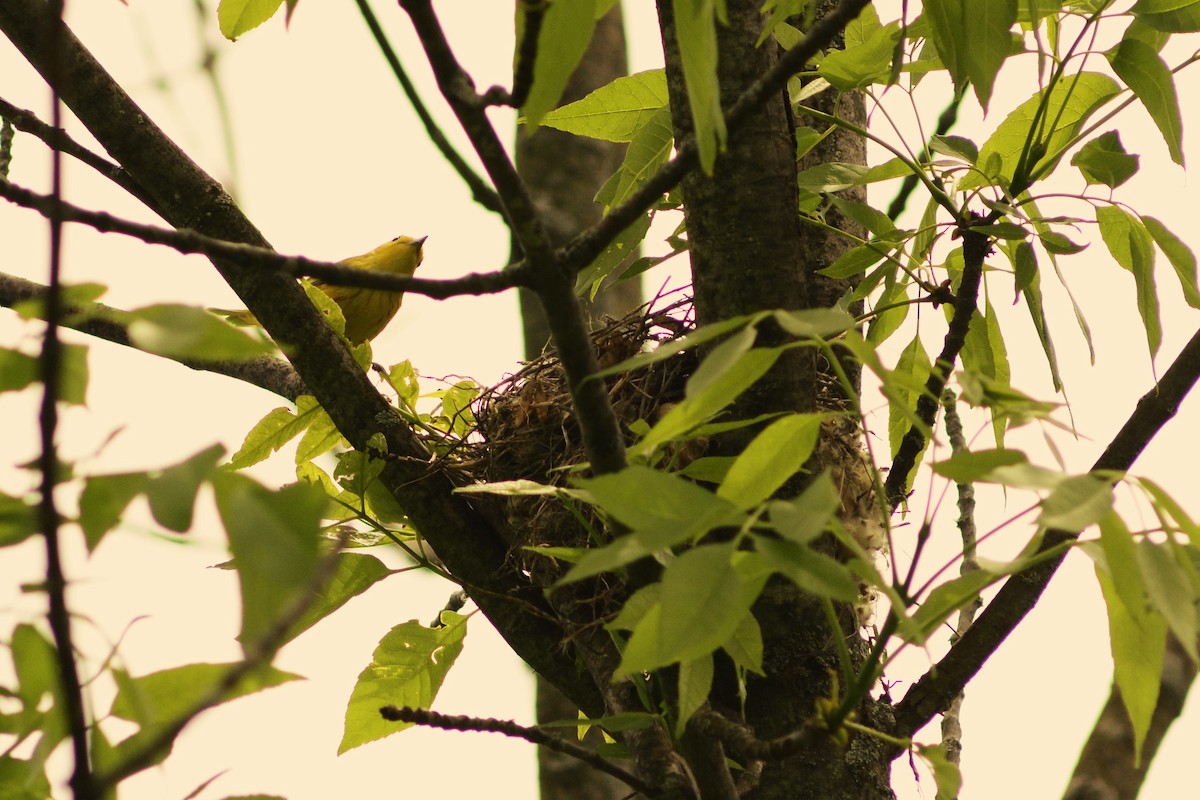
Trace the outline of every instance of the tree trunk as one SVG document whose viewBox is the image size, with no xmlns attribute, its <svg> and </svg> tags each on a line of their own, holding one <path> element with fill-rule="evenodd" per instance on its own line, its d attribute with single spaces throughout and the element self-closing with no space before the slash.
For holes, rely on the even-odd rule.
<svg viewBox="0 0 1200 800">
<path fill-rule="evenodd" d="M 796 147 L 789 100 L 782 94 L 762 107 L 730 140 L 726 151 L 718 155 L 713 176 L 693 173 L 682 182 L 698 321 L 704 324 L 763 309 L 780 308 L 796 310 L 834 303 L 845 290 L 813 274 L 836 259 L 846 247 L 840 239 L 802 222 L 798 207 Z M 772 580 L 753 610 L 763 632 L 765 677 L 749 679 L 745 716 L 760 739 L 794 732 L 813 716 L 817 699 L 833 692 L 830 676 L 838 667 L 833 635 L 847 637 L 852 652 L 862 653 L 864 643 L 852 622 L 839 631 L 830 631 L 820 603 L 783 580 Z M 884 749 L 868 737 L 854 736 L 846 749 L 825 738 L 791 758 L 767 763 L 752 796 L 755 800 L 797 800 L 801 798 L 890 798 L 890 761 Z M 756 1 L 729 0 L 727 26 L 718 26 L 718 77 L 725 106 L 775 63 L 777 51 L 772 41 L 756 48 L 763 21 Z M 770 412 L 811 411 L 817 406 L 817 367 L 810 348 L 794 348 L 750 391 L 742 396 L 733 410 L 734 418 L 749 418 Z M 681 70 L 671 0 L 659 0 L 675 139 L 682 140 L 694 130 Z M 814 157 L 864 162 L 865 146 L 851 137 L 837 135 Z M 727 681 L 716 689 L 711 701 L 718 710 L 737 712 L 735 688 Z M 719 455 L 738 453 L 756 430 L 751 428 L 714 444 Z M 866 704 L 858 712 L 867 724 L 887 728 L 886 709 Z M 775 325 L 760 326 L 757 346 L 772 346 L 786 339 Z"/>
</svg>

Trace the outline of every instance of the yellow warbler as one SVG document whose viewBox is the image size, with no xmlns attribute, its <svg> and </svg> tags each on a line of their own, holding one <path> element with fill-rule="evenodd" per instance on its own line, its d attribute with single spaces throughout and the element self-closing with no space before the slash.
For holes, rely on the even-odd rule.
<svg viewBox="0 0 1200 800">
<path fill-rule="evenodd" d="M 356 344 L 372 339 L 380 333 L 397 313 L 402 303 L 403 293 L 359 287 L 332 285 L 313 278 L 311 282 L 339 306 L 345 318 L 345 335 L 351 343 Z M 423 260 L 423 245 L 427 237 L 416 239 L 406 236 L 399 236 L 365 254 L 348 258 L 337 263 L 342 266 L 391 274 L 412 275 Z M 236 325 L 259 325 L 257 320 L 249 310 L 209 309 Z"/>
</svg>

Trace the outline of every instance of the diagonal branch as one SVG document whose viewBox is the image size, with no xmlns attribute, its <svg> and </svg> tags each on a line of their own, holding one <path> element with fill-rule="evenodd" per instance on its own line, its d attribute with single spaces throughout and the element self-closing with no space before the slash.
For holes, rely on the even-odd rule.
<svg viewBox="0 0 1200 800">
<path fill-rule="evenodd" d="M 1010 578 L 957 644 L 911 688 L 895 709 L 896 733 L 901 736 L 910 735 L 943 710 L 966 685 L 1036 603 L 1065 557 L 1065 553 L 1042 562 Z M 1163 375 L 1157 386 L 1142 397 L 1128 419 L 1092 467 L 1093 471 L 1127 471 L 1148 444 L 1175 414 L 1188 393 L 1200 377 L 1200 333 L 1199 329 Z M 1044 552 L 1074 539 L 1074 534 L 1050 529 L 1044 536 L 1038 552 Z"/>
<path fill-rule="evenodd" d="M 954 302 L 953 315 L 944 338 L 943 348 L 934 364 L 923 391 L 917 399 L 915 412 L 920 422 L 911 426 L 902 439 L 885 482 L 885 493 L 888 502 L 893 510 L 905 500 L 910 475 L 927 441 L 925 432 L 932 429 L 938 410 L 940 398 L 964 344 L 972 317 L 976 311 L 984 261 L 990 249 L 990 238 L 967 227 L 962 229 L 964 266 L 962 276 Z"/>
</svg>

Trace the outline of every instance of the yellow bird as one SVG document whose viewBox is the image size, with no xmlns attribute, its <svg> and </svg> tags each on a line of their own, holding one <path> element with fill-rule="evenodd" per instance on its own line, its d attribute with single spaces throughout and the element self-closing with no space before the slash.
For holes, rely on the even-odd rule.
<svg viewBox="0 0 1200 800">
<path fill-rule="evenodd" d="M 345 336 L 353 345 L 373 339 L 385 328 L 401 307 L 404 293 L 359 287 L 332 285 L 314 278 L 311 283 L 322 291 L 340 307 L 346 320 Z M 348 258 L 337 263 L 342 266 L 391 274 L 413 275 L 423 259 L 423 245 L 427 237 L 416 239 L 406 236 L 399 236 L 365 254 Z M 249 310 L 209 309 L 214 313 L 223 316 L 234 325 L 257 326 L 259 322 Z"/>
</svg>

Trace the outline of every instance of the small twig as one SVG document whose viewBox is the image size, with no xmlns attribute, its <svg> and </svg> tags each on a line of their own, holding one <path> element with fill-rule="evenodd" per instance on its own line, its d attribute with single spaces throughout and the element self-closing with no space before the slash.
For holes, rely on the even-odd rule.
<svg viewBox="0 0 1200 800">
<path fill-rule="evenodd" d="M 502 213 L 503 209 L 497 194 L 466 162 L 453 146 L 432 117 L 403 67 L 367 0 L 356 0 L 356 4 L 376 43 L 400 85 L 402 90 L 422 124 L 430 140 L 469 188 L 475 201 L 484 208 L 496 213 Z"/>
<path fill-rule="evenodd" d="M 337 540 L 331 552 L 322 559 L 305 589 L 292 605 L 276 618 L 258 641 L 246 644 L 243 660 L 228 670 L 209 692 L 171 722 L 161 728 L 143 744 L 107 771 L 96 776 L 96 784 L 100 790 L 110 789 L 132 775 L 154 764 L 165 750 L 169 748 L 182 730 L 199 714 L 225 701 L 226 695 L 251 673 L 269 663 L 277 652 L 287 641 L 292 628 L 304 615 L 319 597 L 336 573 L 340 553 L 350 533 L 346 530 Z"/>
<path fill-rule="evenodd" d="M 902 439 L 885 482 L 885 492 L 889 504 L 893 510 L 905 499 L 909 478 L 926 441 L 925 431 L 931 430 L 937 415 L 939 400 L 965 342 L 971 319 L 976 311 L 984 263 L 991 246 L 987 236 L 964 226 L 961 230 L 964 265 L 961 280 L 953 305 L 953 315 L 946 332 L 942 350 L 933 366 L 923 391 L 917 398 L 915 412 L 919 422 L 912 425 Z"/>
<path fill-rule="evenodd" d="M 456 715 L 448 715 L 424 709 L 389 705 L 381 708 L 380 713 L 383 718 L 390 721 L 410 723 L 447 730 L 498 733 L 514 738 L 519 738 L 578 759 L 618 779 L 637 791 L 649 797 L 660 796 L 660 791 L 629 772 L 613 764 L 585 747 L 546 732 L 538 728 L 522 726 L 512 721 Z"/>
<path fill-rule="evenodd" d="M 443 607 L 442 611 L 446 611 L 457 612 L 462 609 L 470 597 L 465 590 L 459 589 L 452 593 Z M 442 627 L 441 615 L 439 611 L 438 617 L 433 620 L 427 627 L 433 628 Z"/>
<path fill-rule="evenodd" d="M 137 238 L 147 243 L 164 245 L 183 253 L 195 253 L 232 260 L 244 265 L 276 270 L 296 277 L 307 276 L 319 278 L 326 283 L 419 294 L 439 299 L 463 295 L 495 294 L 526 283 L 529 279 L 527 267 L 520 263 L 501 271 L 474 273 L 452 280 L 433 280 L 352 268 L 298 256 L 285 256 L 271 249 L 213 238 L 189 229 L 170 229 L 133 222 L 102 212 L 88 210 L 64 202 L 55 204 L 52 198 L 6 182 L 0 182 L 0 195 L 18 205 L 37 211 L 48 218 L 53 214 L 60 220 L 82 223 L 104 233 L 117 233 Z"/>
<path fill-rule="evenodd" d="M 522 37 L 515 66 L 512 91 L 508 92 L 502 86 L 494 86 L 485 92 L 482 99 L 486 105 L 503 105 L 519 108 L 525 104 L 532 86 L 538 51 L 540 33 L 548 5 L 547 0 L 525 0 L 520 3 L 524 11 L 524 23 Z"/>
<path fill-rule="evenodd" d="M 977 558 L 974 485 L 968 483 L 957 483 L 959 516 L 958 525 L 961 533 L 963 558 L 959 574 L 965 575 L 980 568 Z M 964 699 L 964 692 L 959 692 L 943 715 L 941 727 L 943 747 L 948 761 L 957 765 L 961 761 L 962 741 L 961 710 Z M 946 432 L 954 455 L 968 450 L 963 431 L 963 426 L 957 410 L 955 393 L 947 387 L 942 396 Z M 978 610 L 982 605 L 982 600 L 978 597 L 959 611 L 957 628 L 950 642 L 952 647 L 970 627 Z"/>
<path fill-rule="evenodd" d="M 728 746 L 734 753 L 753 760 L 769 761 L 790 756 L 810 747 L 827 734 L 814 719 L 807 719 L 799 729 L 785 735 L 766 740 L 757 738 L 747 726 L 732 721 L 715 711 L 706 709 L 698 712 L 689 724 L 695 726 L 699 732 L 715 737 Z"/>
<path fill-rule="evenodd" d="M 13 124 L 0 108 L 0 180 L 7 181 L 12 159 L 12 147 L 15 134 Z"/>
</svg>

